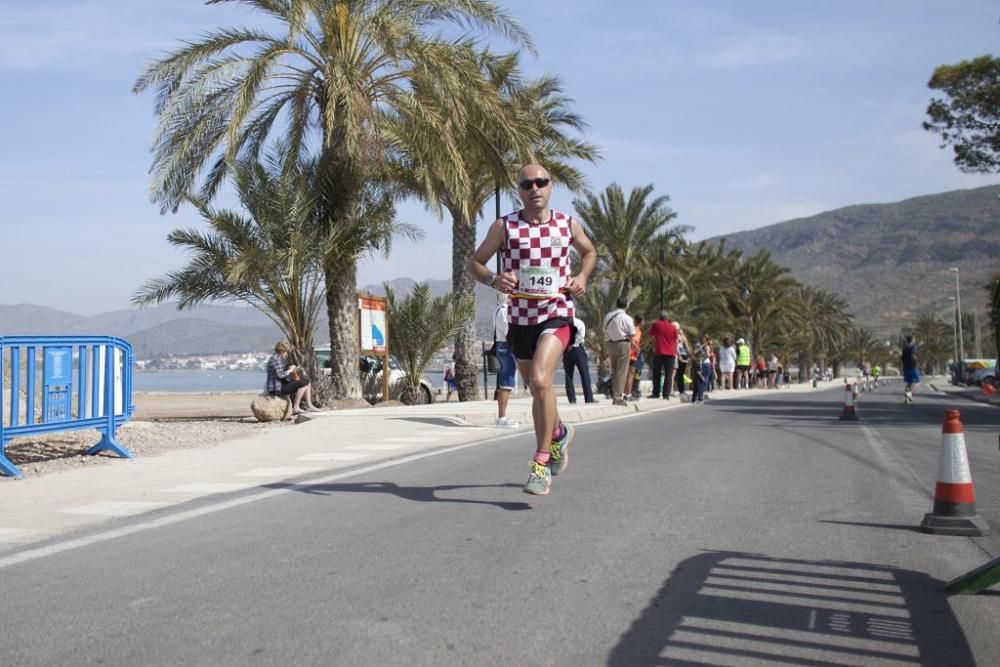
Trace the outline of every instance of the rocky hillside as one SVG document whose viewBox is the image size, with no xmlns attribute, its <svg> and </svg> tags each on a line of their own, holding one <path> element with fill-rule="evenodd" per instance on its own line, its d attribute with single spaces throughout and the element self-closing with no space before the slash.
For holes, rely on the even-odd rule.
<svg viewBox="0 0 1000 667">
<path fill-rule="evenodd" d="M 950 319 L 952 304 L 947 297 L 955 295 L 955 279 L 950 267 L 960 268 L 963 311 L 968 312 L 977 304 L 984 317 L 986 296 L 983 287 L 992 273 L 1000 270 L 1000 185 L 913 198 L 896 203 L 857 205 L 726 236 L 727 245 L 752 253 L 767 248 L 776 262 L 789 268 L 793 276 L 802 282 L 838 293 L 848 302 L 859 323 L 886 334 L 895 334 L 919 312 L 929 309 Z"/>
</svg>

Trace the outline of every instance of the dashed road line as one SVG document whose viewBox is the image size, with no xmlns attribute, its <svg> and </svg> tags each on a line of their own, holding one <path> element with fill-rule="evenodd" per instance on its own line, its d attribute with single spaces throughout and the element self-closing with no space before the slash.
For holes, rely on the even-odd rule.
<svg viewBox="0 0 1000 667">
<path fill-rule="evenodd" d="M 323 470 L 323 468 L 311 466 L 305 466 L 301 467 L 269 467 L 258 468 L 234 474 L 238 477 L 258 477 L 267 478 L 297 476 Z"/>
<path fill-rule="evenodd" d="M 306 461 L 353 461 L 365 458 L 368 454 L 352 452 L 321 452 L 302 456 L 295 460 Z"/>
<path fill-rule="evenodd" d="M 368 444 L 362 444 L 352 445 L 345 448 L 347 450 L 360 450 L 383 451 L 394 451 L 408 448 L 410 445 L 403 443 L 393 443 L 389 444 L 385 443 L 372 443 Z"/>
<path fill-rule="evenodd" d="M 86 515 L 117 516 L 128 516 L 142 513 L 162 508 L 171 504 L 164 502 L 130 501 L 102 501 L 95 503 L 59 510 L 61 513 Z"/>
<path fill-rule="evenodd" d="M 159 490 L 160 493 L 204 494 L 225 493 L 240 491 L 257 486 L 257 482 L 207 482 L 191 483 L 174 487 Z"/>
</svg>

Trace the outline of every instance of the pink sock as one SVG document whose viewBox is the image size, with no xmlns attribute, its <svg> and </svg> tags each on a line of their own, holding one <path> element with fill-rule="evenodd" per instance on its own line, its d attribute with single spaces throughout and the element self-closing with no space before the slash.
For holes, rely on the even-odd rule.
<svg viewBox="0 0 1000 667">
<path fill-rule="evenodd" d="M 564 424 L 560 422 L 560 423 L 553 432 L 552 436 L 552 440 L 556 441 L 563 437 L 565 433 L 565 428 Z"/>
<path fill-rule="evenodd" d="M 550 453 L 546 452 L 537 451 L 534 456 L 533 459 L 537 462 L 543 465 L 547 465 L 550 458 Z"/>
</svg>

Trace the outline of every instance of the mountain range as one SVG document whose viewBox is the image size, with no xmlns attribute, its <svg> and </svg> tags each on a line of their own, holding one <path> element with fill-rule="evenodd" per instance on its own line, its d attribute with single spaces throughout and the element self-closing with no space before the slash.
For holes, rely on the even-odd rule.
<svg viewBox="0 0 1000 667">
<path fill-rule="evenodd" d="M 897 335 L 901 327 L 914 321 L 919 312 L 931 311 L 951 322 L 952 304 L 948 298 L 956 294 L 955 274 L 950 268 L 959 268 L 963 313 L 970 313 L 976 305 L 984 318 L 987 293 L 983 288 L 992 274 L 1000 271 L 1000 185 L 912 198 L 892 204 L 857 205 L 725 236 L 726 245 L 749 253 L 765 249 L 800 282 L 839 294 L 849 304 L 855 323 L 887 335 Z"/>
<path fill-rule="evenodd" d="M 894 335 L 921 312 L 931 311 L 950 319 L 955 282 L 952 266 L 960 270 L 963 312 L 986 302 L 983 287 L 994 272 L 1000 271 L 1000 185 L 911 198 L 897 203 L 856 205 L 709 240 L 752 254 L 765 249 L 800 282 L 834 292 L 846 300 L 857 323 L 884 335 Z M 97 334 L 118 336 L 130 340 L 138 358 L 178 355 L 238 353 L 269 350 L 281 335 L 276 326 L 255 309 L 230 306 L 200 306 L 179 312 L 171 303 L 142 309 L 124 309 L 86 317 L 33 304 L 0 305 L 0 335 L 34 334 L 39 335 Z M 483 286 L 477 286 L 477 334 L 484 339 L 491 337 L 494 292 Z M 417 282 L 409 278 L 399 278 L 388 283 L 400 297 L 408 293 Z M 450 291 L 450 280 L 427 280 L 434 295 Z M 327 340 L 327 321 L 324 313 L 317 328 L 317 342 Z M 367 285 L 358 291 L 384 295 L 382 285 Z"/>
</svg>

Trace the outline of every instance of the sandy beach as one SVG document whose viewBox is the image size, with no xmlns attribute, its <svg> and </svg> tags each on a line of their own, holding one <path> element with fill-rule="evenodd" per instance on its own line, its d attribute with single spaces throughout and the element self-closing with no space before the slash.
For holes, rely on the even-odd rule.
<svg viewBox="0 0 1000 667">
<path fill-rule="evenodd" d="M 292 427 L 292 422 L 266 424 L 258 422 L 252 415 L 249 406 L 256 392 L 227 392 L 207 394 L 165 393 L 135 394 L 133 401 L 136 407 L 132 420 L 118 430 L 118 440 L 137 457 L 155 456 L 169 450 L 205 447 L 250 435 L 263 429 Z M 6 453 L 9 459 L 23 471 L 25 478 L 88 465 L 103 465 L 115 458 L 109 455 L 87 456 L 86 450 L 101 439 L 97 430 L 81 430 L 56 433 L 28 438 L 17 438 L 8 443 Z M 11 482 L 10 478 L 0 477 L 0 483 Z"/>
</svg>

